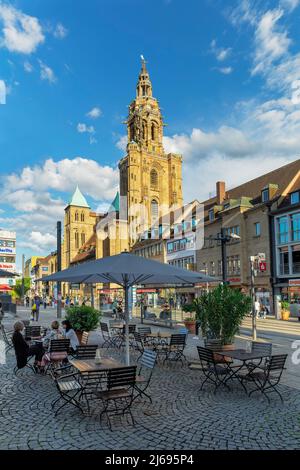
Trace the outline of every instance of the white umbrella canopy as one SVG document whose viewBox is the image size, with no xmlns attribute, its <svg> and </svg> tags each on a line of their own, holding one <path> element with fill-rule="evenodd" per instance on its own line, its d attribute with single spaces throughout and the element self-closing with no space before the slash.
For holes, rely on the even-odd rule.
<svg viewBox="0 0 300 470">
<path fill-rule="evenodd" d="M 178 268 L 131 254 L 126 251 L 121 254 L 92 261 L 73 267 L 40 279 L 44 282 L 59 282 L 63 281 L 77 283 L 114 283 L 123 287 L 125 295 L 125 322 L 126 360 L 129 365 L 129 341 L 128 326 L 129 322 L 128 299 L 128 292 L 129 288 L 135 285 L 171 285 L 175 286 L 190 285 L 203 282 L 207 283 L 216 281 L 216 279 L 200 273 Z"/>
</svg>

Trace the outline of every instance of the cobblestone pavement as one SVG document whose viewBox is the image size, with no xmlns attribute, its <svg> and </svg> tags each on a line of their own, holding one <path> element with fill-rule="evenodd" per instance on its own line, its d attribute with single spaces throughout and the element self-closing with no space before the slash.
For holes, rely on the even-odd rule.
<svg viewBox="0 0 300 470">
<path fill-rule="evenodd" d="M 300 449 L 300 398 L 298 390 L 283 384 L 279 387 L 284 399 L 284 404 L 274 395 L 270 405 L 259 393 L 248 398 L 237 383 L 230 391 L 220 389 L 215 395 L 209 385 L 200 392 L 201 374 L 196 371 L 190 371 L 187 367 L 158 365 L 155 370 L 150 391 L 153 401 L 152 406 L 148 401 L 136 400 L 133 406 L 133 412 L 136 423 L 134 427 L 124 418 L 116 418 L 111 432 L 104 420 L 101 425 L 99 419 L 100 403 L 96 401 L 92 416 L 84 416 L 74 407 L 68 405 L 55 417 L 49 405 L 58 394 L 50 376 L 35 375 L 29 370 L 20 371 L 17 377 L 12 372 L 15 362 L 14 352 L 9 352 L 6 364 L 0 364 L 0 449 L 107 449 L 111 450 L 134 449 L 164 450 L 223 449 Z M 188 352 L 195 350 L 195 342 L 190 336 Z M 40 323 L 49 325 L 49 315 L 46 322 L 45 316 Z M 95 332 L 92 342 L 99 339 L 99 334 Z M 4 323 L 11 324 L 15 320 L 7 318 Z M 108 350 L 107 355 L 116 355 L 113 351 Z"/>
</svg>

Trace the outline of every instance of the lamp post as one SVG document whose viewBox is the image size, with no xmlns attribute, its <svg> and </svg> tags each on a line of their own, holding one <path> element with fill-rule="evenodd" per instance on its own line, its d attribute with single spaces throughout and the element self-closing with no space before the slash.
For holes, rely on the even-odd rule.
<svg viewBox="0 0 300 470">
<path fill-rule="evenodd" d="M 232 240 L 237 240 L 241 238 L 239 235 L 235 234 L 227 234 L 226 232 L 226 228 L 222 227 L 220 233 L 218 233 L 217 237 L 213 238 L 207 238 L 206 236 L 206 239 L 210 239 L 215 240 L 221 242 L 222 264 L 222 280 L 223 284 L 229 284 L 228 280 L 227 279 L 227 243 Z"/>
</svg>

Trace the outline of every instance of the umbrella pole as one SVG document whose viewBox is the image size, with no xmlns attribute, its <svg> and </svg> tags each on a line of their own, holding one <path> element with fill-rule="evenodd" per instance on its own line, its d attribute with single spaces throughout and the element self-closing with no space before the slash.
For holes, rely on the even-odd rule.
<svg viewBox="0 0 300 470">
<path fill-rule="evenodd" d="M 126 365 L 128 366 L 130 365 L 130 361 L 129 342 L 129 304 L 128 300 L 129 288 L 127 280 L 124 285 L 125 306 L 125 341 L 126 361 Z"/>
</svg>

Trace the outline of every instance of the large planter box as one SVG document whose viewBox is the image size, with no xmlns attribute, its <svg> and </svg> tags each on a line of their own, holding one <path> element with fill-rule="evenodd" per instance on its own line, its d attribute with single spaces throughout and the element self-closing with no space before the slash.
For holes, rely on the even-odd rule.
<svg viewBox="0 0 300 470">
<path fill-rule="evenodd" d="M 281 310 L 281 319 L 285 321 L 289 320 L 290 316 L 290 311 L 288 310 L 283 309 L 285 310 Z"/>
</svg>

